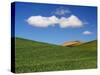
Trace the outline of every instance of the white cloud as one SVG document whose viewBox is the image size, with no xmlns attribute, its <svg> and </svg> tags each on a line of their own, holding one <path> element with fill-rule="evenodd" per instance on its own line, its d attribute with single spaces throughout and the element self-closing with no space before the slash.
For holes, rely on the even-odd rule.
<svg viewBox="0 0 100 75">
<path fill-rule="evenodd" d="M 67 18 L 63 17 L 61 18 L 59 23 L 61 28 L 72 27 L 79 27 L 83 26 L 83 22 L 76 16 L 75 15 L 71 15 L 71 16 Z"/>
<path fill-rule="evenodd" d="M 32 16 L 27 19 L 28 24 L 33 25 L 31 26 L 42 27 L 48 27 L 49 25 L 53 25 L 57 23 L 58 22 L 58 18 L 55 16 L 48 17 L 38 16 Z"/>
<path fill-rule="evenodd" d="M 72 12 L 67 9 L 61 8 L 59 8 L 55 10 L 57 11 L 53 12 L 57 15 L 64 15 Z"/>
<path fill-rule="evenodd" d="M 58 25 L 62 28 L 71 27 L 79 27 L 83 26 L 83 22 L 76 16 L 75 15 L 71 15 L 71 16 L 67 18 L 65 17 L 57 18 L 59 17 L 53 16 L 49 17 L 37 16 L 32 16 L 27 19 L 28 24 L 29 24 L 36 27 L 45 27 L 52 26 L 57 24 Z"/>
<path fill-rule="evenodd" d="M 91 35 L 93 33 L 89 31 L 84 31 L 83 34 L 86 35 Z"/>
</svg>

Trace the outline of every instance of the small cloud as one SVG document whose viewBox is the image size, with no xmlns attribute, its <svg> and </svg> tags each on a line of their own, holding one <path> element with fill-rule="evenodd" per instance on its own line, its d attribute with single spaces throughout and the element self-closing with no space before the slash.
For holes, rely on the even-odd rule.
<svg viewBox="0 0 100 75">
<path fill-rule="evenodd" d="M 86 35 L 91 35 L 93 33 L 90 31 L 84 31 L 83 34 Z"/>
<path fill-rule="evenodd" d="M 56 9 L 54 13 L 54 14 L 59 15 L 63 15 L 71 13 L 71 11 L 67 9 L 62 8 L 64 7 L 59 7 L 61 8 Z"/>
<path fill-rule="evenodd" d="M 75 15 L 71 15 L 71 16 L 67 18 L 65 17 L 57 18 L 59 17 L 53 16 L 48 17 L 40 16 L 31 16 L 27 19 L 27 23 L 30 25 L 37 27 L 46 27 L 51 26 L 58 25 L 62 28 L 73 27 L 71 28 L 82 27 L 83 26 L 83 22 L 76 16 Z"/>
<path fill-rule="evenodd" d="M 84 25 L 87 25 L 90 24 L 86 21 L 84 21 Z"/>
</svg>

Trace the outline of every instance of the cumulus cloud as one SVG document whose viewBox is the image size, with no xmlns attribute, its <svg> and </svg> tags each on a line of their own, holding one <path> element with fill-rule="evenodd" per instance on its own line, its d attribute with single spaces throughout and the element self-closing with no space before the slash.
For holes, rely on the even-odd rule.
<svg viewBox="0 0 100 75">
<path fill-rule="evenodd" d="M 31 26 L 42 27 L 48 27 L 49 25 L 53 25 L 57 23 L 58 22 L 58 18 L 55 16 L 48 17 L 38 16 L 32 16 L 27 19 L 28 24 L 33 25 Z"/>
<path fill-rule="evenodd" d="M 38 27 L 46 27 L 55 25 L 59 25 L 61 28 L 72 27 L 79 27 L 83 26 L 83 22 L 76 16 L 75 15 L 71 15 L 71 16 L 67 18 L 65 17 L 57 18 L 59 17 L 53 16 L 48 17 L 40 16 L 32 16 L 27 19 L 27 23 L 33 26 Z"/>
<path fill-rule="evenodd" d="M 86 35 L 91 35 L 93 33 L 90 31 L 84 31 L 83 34 Z"/>
<path fill-rule="evenodd" d="M 72 27 L 79 27 L 83 26 L 83 22 L 76 16 L 75 15 L 71 15 L 71 16 L 67 18 L 63 17 L 61 18 L 59 24 L 61 28 Z"/>
</svg>

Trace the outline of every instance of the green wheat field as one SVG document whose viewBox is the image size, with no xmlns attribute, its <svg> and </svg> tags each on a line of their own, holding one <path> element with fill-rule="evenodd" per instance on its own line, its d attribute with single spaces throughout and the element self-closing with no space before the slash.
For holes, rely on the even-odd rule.
<svg viewBox="0 0 100 75">
<path fill-rule="evenodd" d="M 57 45 L 50 44 L 41 42 L 34 41 L 21 38 L 16 38 L 16 48 L 15 46 L 16 52 L 15 65 L 16 73 L 34 72 L 53 71 L 57 71 L 68 70 L 85 69 L 89 69 L 96 68 L 97 66 L 97 40 L 96 40 L 89 42 L 83 44 L 78 46 L 72 47 L 65 47 Z"/>
</svg>

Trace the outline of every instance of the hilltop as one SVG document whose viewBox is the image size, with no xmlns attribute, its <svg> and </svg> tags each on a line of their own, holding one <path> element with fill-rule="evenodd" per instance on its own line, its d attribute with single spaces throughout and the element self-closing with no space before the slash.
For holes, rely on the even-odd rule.
<svg viewBox="0 0 100 75">
<path fill-rule="evenodd" d="M 65 42 L 61 45 L 63 46 L 72 47 L 77 46 L 83 44 L 82 42 L 78 41 L 68 41 L 70 42 Z"/>
</svg>

